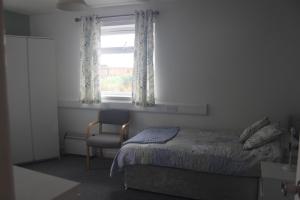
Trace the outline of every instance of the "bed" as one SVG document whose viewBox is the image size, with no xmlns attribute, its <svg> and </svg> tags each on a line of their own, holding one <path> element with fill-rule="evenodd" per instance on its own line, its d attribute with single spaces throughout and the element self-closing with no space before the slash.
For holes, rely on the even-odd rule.
<svg viewBox="0 0 300 200">
<path fill-rule="evenodd" d="M 209 131 L 194 129 L 181 129 L 174 138 L 163 144 L 154 143 L 146 144 L 129 143 L 123 146 L 118 153 L 113 163 L 111 170 L 111 175 L 120 171 L 125 171 L 125 187 L 191 198 L 207 200 L 214 199 L 228 199 L 233 200 L 238 199 L 253 200 L 257 200 L 259 188 L 260 166 L 260 161 L 280 161 L 282 155 L 279 141 L 273 141 L 263 146 L 250 151 L 245 151 L 239 141 L 239 132 L 219 131 Z"/>
</svg>

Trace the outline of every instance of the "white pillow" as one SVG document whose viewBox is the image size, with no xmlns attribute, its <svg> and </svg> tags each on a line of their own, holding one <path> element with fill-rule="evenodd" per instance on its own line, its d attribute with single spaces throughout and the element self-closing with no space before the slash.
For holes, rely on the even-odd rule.
<svg viewBox="0 0 300 200">
<path fill-rule="evenodd" d="M 269 119 L 266 117 L 264 117 L 264 118 L 254 123 L 250 126 L 246 128 L 240 136 L 240 142 L 243 143 L 249 138 L 256 132 L 260 129 L 267 125 L 271 124 L 270 123 Z"/>
<path fill-rule="evenodd" d="M 249 150 L 263 146 L 263 145 L 272 141 L 282 134 L 283 132 L 277 128 L 277 125 L 271 124 L 273 125 L 268 125 L 259 130 L 247 140 L 244 144 L 243 149 L 245 150 Z"/>
</svg>

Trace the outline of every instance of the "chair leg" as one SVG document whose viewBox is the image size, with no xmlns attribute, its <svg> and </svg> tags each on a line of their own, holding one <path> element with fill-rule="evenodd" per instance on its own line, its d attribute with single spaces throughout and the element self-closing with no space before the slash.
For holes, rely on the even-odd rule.
<svg viewBox="0 0 300 200">
<path fill-rule="evenodd" d="M 86 149 L 86 167 L 88 171 L 90 168 L 90 148 L 87 144 Z"/>
</svg>

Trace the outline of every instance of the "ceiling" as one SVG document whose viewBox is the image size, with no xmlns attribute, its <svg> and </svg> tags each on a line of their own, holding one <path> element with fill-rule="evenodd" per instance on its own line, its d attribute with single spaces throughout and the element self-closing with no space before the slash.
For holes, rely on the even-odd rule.
<svg viewBox="0 0 300 200">
<path fill-rule="evenodd" d="M 14 11 L 20 13 L 32 15 L 33 14 L 37 14 L 54 12 L 56 10 L 55 5 L 57 1 L 58 0 L 3 0 L 4 4 L 4 8 L 7 10 Z M 151 1 L 152 0 L 85 0 L 87 4 L 93 8 L 106 7 L 110 6 L 125 5 L 141 4 L 144 3 Z M 159 0 L 162 1 L 171 1 L 169 0 Z"/>
</svg>

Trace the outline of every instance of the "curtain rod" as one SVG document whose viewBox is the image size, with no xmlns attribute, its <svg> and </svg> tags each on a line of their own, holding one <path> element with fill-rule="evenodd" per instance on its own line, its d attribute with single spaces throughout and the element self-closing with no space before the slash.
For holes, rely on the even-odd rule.
<svg viewBox="0 0 300 200">
<path fill-rule="evenodd" d="M 96 18 L 103 19 L 107 18 L 122 17 L 133 16 L 136 14 L 123 14 L 122 15 L 118 15 L 104 16 L 100 16 Z M 81 18 L 75 18 L 75 22 L 80 22 L 81 20 Z M 154 11 L 154 14 L 157 15 L 159 14 L 159 11 Z"/>
</svg>

